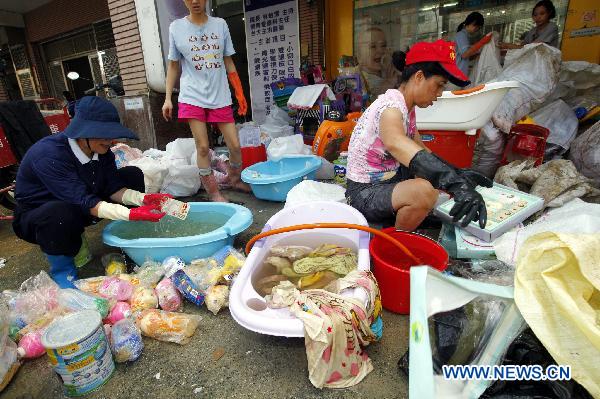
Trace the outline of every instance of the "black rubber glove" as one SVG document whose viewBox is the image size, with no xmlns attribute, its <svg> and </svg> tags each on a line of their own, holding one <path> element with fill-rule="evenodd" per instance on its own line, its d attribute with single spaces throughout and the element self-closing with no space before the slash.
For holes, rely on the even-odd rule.
<svg viewBox="0 0 600 399">
<path fill-rule="evenodd" d="M 461 221 L 460 226 L 465 227 L 472 221 L 479 221 L 480 228 L 485 228 L 487 220 L 487 213 L 485 203 L 482 196 L 476 191 L 471 181 L 466 177 L 460 175 L 454 167 L 450 166 L 434 155 L 424 150 L 420 150 L 412 159 L 409 164 L 409 170 L 412 174 L 427 180 L 436 188 L 447 192 L 453 196 L 455 204 L 450 211 L 454 223 Z"/>
<path fill-rule="evenodd" d="M 457 168 L 435 154 L 432 153 L 432 155 L 448 166 L 454 169 L 459 176 L 463 177 L 470 183 L 473 188 L 476 188 L 478 185 L 490 188 L 493 187 L 493 181 L 486 176 L 478 172 L 471 169 L 465 168 Z"/>
</svg>

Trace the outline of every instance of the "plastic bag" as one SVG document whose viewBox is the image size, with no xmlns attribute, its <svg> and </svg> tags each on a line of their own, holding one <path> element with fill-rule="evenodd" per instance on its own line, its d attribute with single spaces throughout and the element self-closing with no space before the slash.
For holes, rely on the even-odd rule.
<svg viewBox="0 0 600 399">
<path fill-rule="evenodd" d="M 572 142 L 569 155 L 569 159 L 574 163 L 580 173 L 588 178 L 593 180 L 595 186 L 600 187 L 600 121 L 589 128 Z"/>
<path fill-rule="evenodd" d="M 102 256 L 101 260 L 103 265 L 105 269 L 105 276 L 111 276 L 118 275 L 123 273 L 127 273 L 127 268 L 125 260 L 124 255 L 117 253 L 110 253 Z"/>
<path fill-rule="evenodd" d="M 175 312 L 169 312 L 156 309 L 149 309 L 144 311 L 137 317 L 136 322 L 144 335 L 161 341 L 172 342 L 182 345 L 188 343 L 191 338 L 194 334 L 202 318 L 202 316 Z"/>
<path fill-rule="evenodd" d="M 196 151 L 196 147 L 195 142 L 193 138 L 178 138 L 173 141 L 168 143 L 166 146 L 166 151 L 167 157 L 174 161 L 179 161 L 180 164 L 188 165 L 192 164 L 191 160 L 192 154 Z"/>
<path fill-rule="evenodd" d="M 499 166 L 505 146 L 506 137 L 499 129 L 494 126 L 492 122 L 489 122 L 482 127 L 480 136 L 476 144 L 474 152 L 472 169 L 481 173 L 490 178 L 493 178 Z"/>
<path fill-rule="evenodd" d="M 569 149 L 571 142 L 576 138 L 578 127 L 578 120 L 573 111 L 565 102 L 560 99 L 536 111 L 530 115 L 534 119 L 536 124 L 549 129 L 550 133 L 548 138 L 544 157 L 544 161 L 550 160 L 565 153 Z M 550 146 L 550 144 L 555 144 L 555 146 Z"/>
<path fill-rule="evenodd" d="M 24 326 L 33 323 L 47 315 L 51 311 L 58 308 L 58 299 L 59 287 L 48 275 L 45 271 L 42 271 L 35 276 L 29 278 L 22 283 L 19 291 L 7 295 L 9 311 L 19 319 L 19 324 Z"/>
<path fill-rule="evenodd" d="M 114 306 L 111 308 L 110 312 L 106 318 L 105 317 L 105 321 L 112 325 L 121 320 L 130 316 L 131 314 L 131 308 L 128 302 L 116 302 Z"/>
<path fill-rule="evenodd" d="M 174 285 L 170 278 L 165 278 L 156 286 L 155 290 L 160 308 L 166 311 L 176 312 L 182 310 L 183 303 L 181 296 Z"/>
<path fill-rule="evenodd" d="M 492 382 L 483 379 L 453 380 L 444 379 L 442 375 L 443 365 L 484 365 L 491 366 L 500 364 L 509 345 L 520 333 L 526 325 L 515 304 L 511 288 L 494 285 L 445 275 L 427 266 L 411 267 L 410 275 L 411 297 L 409 351 L 409 396 L 419 398 L 446 397 L 478 398 Z"/>
<path fill-rule="evenodd" d="M 504 69 L 494 82 L 515 80 L 520 83 L 520 87 L 509 90 L 505 97 L 493 113 L 492 120 L 495 126 L 505 133 L 509 132 L 512 125 L 520 119 L 529 114 L 536 106 L 540 106 L 557 86 L 561 57 L 561 51 L 545 44 L 535 43 L 526 45 L 521 49 L 509 50 L 505 58 Z"/>
<path fill-rule="evenodd" d="M 168 175 L 169 164 L 161 160 L 163 159 L 156 159 L 147 156 L 131 161 L 129 166 L 135 166 L 141 169 L 144 173 L 145 193 L 155 193 L 159 192 L 163 184 L 163 179 Z"/>
<path fill-rule="evenodd" d="M 114 356 L 114 360 L 119 363 L 137 360 L 143 351 L 144 346 L 140 331 L 133 321 L 127 319 L 123 319 L 112 325 L 110 339 L 111 349 Z"/>
<path fill-rule="evenodd" d="M 0 392 L 6 387 L 13 377 L 21 364 L 17 360 L 17 346 L 12 340 L 8 339 L 5 343 L 3 347 L 0 348 Z"/>
<path fill-rule="evenodd" d="M 127 166 L 128 166 L 131 161 L 141 158 L 143 155 L 142 151 L 136 148 L 133 148 L 123 143 L 118 143 L 111 147 L 111 151 L 112 151 L 115 157 L 115 161 L 118 169 Z"/>
<path fill-rule="evenodd" d="M 185 266 L 185 262 L 182 258 L 175 256 L 171 256 L 164 259 L 162 263 L 162 267 L 163 267 L 165 272 L 165 276 L 170 278 L 175 272 L 184 268 Z"/>
<path fill-rule="evenodd" d="M 345 194 L 346 190 L 341 186 L 334 184 L 330 184 L 309 180 L 304 180 L 295 186 L 288 192 L 286 200 L 285 207 L 288 207 L 304 203 L 318 201 L 328 201 L 346 203 L 346 199 Z"/>
<path fill-rule="evenodd" d="M 264 144 L 267 148 L 273 140 L 282 137 L 290 136 L 294 134 L 293 122 L 287 113 L 287 112 L 278 107 L 273 105 L 269 114 L 267 115 L 264 123 L 260 125 L 260 144 Z"/>
<path fill-rule="evenodd" d="M 17 353 L 20 358 L 32 359 L 37 358 L 45 354 L 46 350 L 41 341 L 41 337 L 44 330 L 30 332 L 21 337 L 18 344 Z"/>
<path fill-rule="evenodd" d="M 103 284 L 104 280 L 109 277 L 103 276 L 98 276 L 96 277 L 87 278 L 83 279 L 79 279 L 73 282 L 76 288 L 82 291 L 93 294 L 98 294 L 100 286 Z"/>
<path fill-rule="evenodd" d="M 194 165 L 172 165 L 168 170 L 168 172 L 163 181 L 160 192 L 171 194 L 176 197 L 192 196 L 198 192 L 201 186 L 198 167 Z"/>
<path fill-rule="evenodd" d="M 132 295 L 134 287 L 129 281 L 123 280 L 116 276 L 112 276 L 103 280 L 98 289 L 98 294 L 103 297 L 116 300 L 117 301 L 128 301 Z"/>
<path fill-rule="evenodd" d="M 490 81 L 498 76 L 502 72 L 502 68 L 500 64 L 500 51 L 496 44 L 499 36 L 498 32 L 493 32 L 492 40 L 483 47 L 477 62 L 471 72 L 470 76 L 470 80 L 473 86 Z"/>
<path fill-rule="evenodd" d="M 177 289 L 183 296 L 184 298 L 193 303 L 197 306 L 201 306 L 204 302 L 204 292 L 206 291 L 200 289 L 194 282 L 185 272 L 184 270 L 179 270 L 172 275 L 171 277 L 172 282 Z"/>
<path fill-rule="evenodd" d="M 312 152 L 310 147 L 304 144 L 302 135 L 295 134 L 291 136 L 276 138 L 272 140 L 267 149 L 267 155 L 269 160 L 276 161 L 288 155 L 310 155 Z"/>
<path fill-rule="evenodd" d="M 205 302 L 208 310 L 212 312 L 215 316 L 223 307 L 227 307 L 229 303 L 228 299 L 229 295 L 229 287 L 225 285 L 214 285 L 216 286 L 209 287 L 206 293 Z"/>
<path fill-rule="evenodd" d="M 249 123 L 245 123 L 239 128 L 238 133 L 241 148 L 242 147 L 252 147 L 259 146 L 261 143 L 260 139 L 261 131 L 259 127 L 252 122 L 247 122 Z"/>
<path fill-rule="evenodd" d="M 58 300 L 60 305 L 65 308 L 74 311 L 86 310 L 86 309 L 98 311 L 102 318 L 106 318 L 111 307 L 108 299 L 93 295 L 76 289 L 69 288 L 67 289 L 61 289 L 59 293 Z"/>
<path fill-rule="evenodd" d="M 164 275 L 165 274 L 165 270 L 160 263 L 156 262 L 144 262 L 143 266 L 137 269 L 133 276 L 139 280 L 139 285 L 150 288 L 154 288 Z"/>
<path fill-rule="evenodd" d="M 155 293 L 154 289 L 142 286 L 138 286 L 133 292 L 131 296 L 130 302 L 131 306 L 131 311 L 134 312 L 145 310 L 145 309 L 158 308 L 158 299 Z"/>
</svg>

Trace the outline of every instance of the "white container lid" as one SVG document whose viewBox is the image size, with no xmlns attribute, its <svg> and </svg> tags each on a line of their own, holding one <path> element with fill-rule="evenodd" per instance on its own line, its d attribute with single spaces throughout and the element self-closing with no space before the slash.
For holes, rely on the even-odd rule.
<svg viewBox="0 0 600 399">
<path fill-rule="evenodd" d="M 55 349 L 67 346 L 83 340 L 95 331 L 101 324 L 101 316 L 96 310 L 84 310 L 78 312 L 72 313 L 57 319 L 51 323 L 41 338 L 42 345 L 48 349 Z"/>
</svg>

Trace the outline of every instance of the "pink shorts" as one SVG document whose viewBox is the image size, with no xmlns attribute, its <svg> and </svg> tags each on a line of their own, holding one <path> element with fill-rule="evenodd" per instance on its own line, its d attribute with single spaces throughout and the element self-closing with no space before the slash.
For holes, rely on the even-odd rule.
<svg viewBox="0 0 600 399">
<path fill-rule="evenodd" d="M 210 122 L 217 123 L 221 122 L 230 123 L 235 123 L 231 106 L 227 106 L 216 109 L 210 109 L 184 103 L 178 103 L 178 119 L 182 121 L 186 121 L 190 119 L 195 119 L 205 123 Z"/>
</svg>

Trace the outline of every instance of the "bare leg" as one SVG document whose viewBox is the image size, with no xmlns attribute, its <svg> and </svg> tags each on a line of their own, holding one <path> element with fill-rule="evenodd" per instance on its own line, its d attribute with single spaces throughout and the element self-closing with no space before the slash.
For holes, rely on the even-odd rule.
<svg viewBox="0 0 600 399">
<path fill-rule="evenodd" d="M 392 194 L 392 204 L 397 213 L 396 214 L 395 228 L 412 232 L 425 218 L 434 206 L 437 200 L 439 193 L 428 181 L 420 178 L 416 178 L 400 182 L 395 187 Z"/>
<path fill-rule="evenodd" d="M 240 174 L 241 176 L 241 166 L 242 162 L 240 145 L 237 130 L 233 123 L 218 123 L 218 127 L 223 135 L 226 144 L 229 150 L 229 160 L 228 175 L 231 186 L 238 191 L 247 192 L 251 192 L 250 186 L 241 181 Z"/>
<path fill-rule="evenodd" d="M 211 201 L 216 202 L 229 202 L 220 193 L 216 180 L 210 166 L 209 147 L 207 128 L 206 123 L 200 121 L 195 119 L 190 119 L 189 123 L 195 142 L 197 153 L 197 165 L 200 170 L 200 177 L 203 187 L 207 192 Z"/>
</svg>

